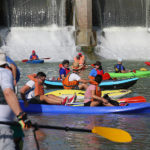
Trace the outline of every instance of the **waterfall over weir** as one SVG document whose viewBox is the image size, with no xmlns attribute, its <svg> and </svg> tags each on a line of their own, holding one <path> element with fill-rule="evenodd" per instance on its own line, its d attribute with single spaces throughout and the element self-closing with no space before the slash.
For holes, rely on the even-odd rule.
<svg viewBox="0 0 150 150">
<path fill-rule="evenodd" d="M 98 44 L 96 48 L 96 50 L 97 54 L 107 59 L 116 59 L 120 57 L 121 58 L 125 60 L 145 60 L 149 61 L 150 59 L 150 34 L 148 33 L 146 28 L 142 27 L 112 27 L 108 28 L 105 28 L 104 31 L 104 36 L 101 35 L 100 32 L 97 33 L 98 37 Z"/>
<path fill-rule="evenodd" d="M 11 32 L 8 33 L 5 43 L 2 47 L 3 50 L 10 56 L 15 60 L 17 60 L 28 59 L 33 49 L 36 50 L 36 51 L 40 58 L 49 57 L 53 58 L 50 60 L 55 61 L 60 61 L 64 59 L 67 59 L 72 60 L 73 58 L 76 54 L 76 49 L 73 35 L 74 29 L 73 27 L 58 27 L 55 25 L 48 27 L 34 27 L 30 28 L 20 27 L 15 27 L 11 28 Z"/>
<path fill-rule="evenodd" d="M 28 59 L 33 49 L 35 49 L 40 58 L 51 57 L 53 61 L 60 61 L 66 59 L 72 60 L 76 53 L 76 48 L 73 33 L 74 35 L 75 28 L 72 26 L 67 26 L 67 21 L 66 12 L 66 8 L 70 6 L 70 1 L 66 0 L 2 0 L 3 10 L 3 16 L 7 14 L 7 19 L 4 16 L 3 18 L 3 24 L 6 24 L 7 27 L 9 27 L 9 31 L 5 28 L 0 30 L 0 35 L 3 40 L 3 45 L 1 48 L 10 56 L 15 60 Z"/>
</svg>

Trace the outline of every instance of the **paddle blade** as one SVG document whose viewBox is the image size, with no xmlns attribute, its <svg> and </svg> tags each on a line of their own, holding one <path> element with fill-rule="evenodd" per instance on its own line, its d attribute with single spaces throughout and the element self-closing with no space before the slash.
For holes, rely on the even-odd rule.
<svg viewBox="0 0 150 150">
<path fill-rule="evenodd" d="M 95 127 L 92 129 L 92 133 L 98 134 L 99 135 L 110 140 L 110 141 L 124 143 L 133 141 L 132 140 L 132 139 L 131 135 L 127 132 L 121 129 L 112 128 L 106 127 Z"/>
<path fill-rule="evenodd" d="M 41 58 L 44 59 L 52 59 L 48 57 L 49 58 Z"/>
<path fill-rule="evenodd" d="M 137 97 L 124 98 L 118 100 L 118 102 L 122 102 L 133 103 L 146 102 L 146 99 L 142 96 L 135 96 Z"/>
<path fill-rule="evenodd" d="M 22 62 L 27 62 L 28 60 L 29 59 L 26 59 L 22 60 Z"/>
</svg>

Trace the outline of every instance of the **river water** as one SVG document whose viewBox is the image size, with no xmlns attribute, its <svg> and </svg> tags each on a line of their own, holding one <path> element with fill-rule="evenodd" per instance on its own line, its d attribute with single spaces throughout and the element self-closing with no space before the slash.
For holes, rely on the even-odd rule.
<svg viewBox="0 0 150 150">
<path fill-rule="evenodd" d="M 134 114 L 130 115 L 126 114 L 122 115 L 123 114 L 115 114 L 93 115 L 70 115 L 64 114 L 60 115 L 56 114 L 30 114 L 30 119 L 31 117 L 32 122 L 36 122 L 40 124 L 49 125 L 67 126 L 71 127 L 82 128 L 88 128 L 90 129 L 95 126 L 103 126 L 108 127 L 119 128 L 125 130 L 131 134 L 134 140 L 130 143 L 115 143 L 108 140 L 100 136 L 90 133 L 73 132 L 69 132 L 53 130 L 42 129 L 41 131 L 45 133 L 45 139 L 39 142 L 40 148 L 43 150 L 84 150 L 82 149 L 91 150 L 111 150 L 113 149 L 118 150 L 122 149 L 123 150 L 128 150 L 143 149 L 148 150 L 150 149 L 150 145 L 149 141 L 150 137 L 150 115 L 140 115 Z M 42 71 L 46 73 L 48 78 L 50 78 L 58 76 L 58 64 L 61 62 L 47 62 L 43 64 L 28 64 L 17 62 L 19 68 L 21 72 L 21 78 L 19 82 L 19 88 L 28 80 L 26 75 L 32 73 L 36 73 Z M 139 79 L 135 85 L 131 87 L 132 93 L 126 97 L 138 96 L 140 95 L 145 97 L 149 102 L 150 96 L 150 91 L 149 93 L 150 86 L 149 82 L 150 78 L 142 78 L 144 79 Z M 36 149 L 36 148 L 32 132 L 25 132 L 25 137 L 24 150 L 32 149 L 32 150 Z M 149 69 L 149 66 L 146 66 L 143 61 L 125 61 L 124 64 L 126 67 L 126 69 L 132 69 L 130 70 L 144 68 Z M 109 71 L 113 71 L 113 67 L 116 61 L 112 60 L 101 60 L 103 67 L 105 72 Z M 91 68 L 90 68 L 82 72 L 82 77 L 86 78 Z M 47 92 L 55 89 L 45 89 L 45 92 Z M 87 63 L 90 64 L 95 62 L 93 60 Z"/>
</svg>

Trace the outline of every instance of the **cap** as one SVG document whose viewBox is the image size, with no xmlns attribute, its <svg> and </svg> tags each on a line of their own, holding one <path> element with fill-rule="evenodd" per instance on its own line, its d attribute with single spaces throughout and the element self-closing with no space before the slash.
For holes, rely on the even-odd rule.
<svg viewBox="0 0 150 150">
<path fill-rule="evenodd" d="M 118 58 L 118 62 L 122 62 L 122 58 Z"/>
<path fill-rule="evenodd" d="M 2 52 L 0 52 L 0 66 L 6 64 L 7 64 L 6 59 L 6 54 Z"/>
</svg>

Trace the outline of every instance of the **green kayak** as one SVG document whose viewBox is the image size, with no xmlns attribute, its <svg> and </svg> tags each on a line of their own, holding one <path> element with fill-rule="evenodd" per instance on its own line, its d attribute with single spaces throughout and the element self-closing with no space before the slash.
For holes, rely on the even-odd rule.
<svg viewBox="0 0 150 150">
<path fill-rule="evenodd" d="M 127 78 L 138 77 L 139 78 L 150 77 L 150 71 L 144 71 L 136 70 L 136 73 L 132 72 L 124 73 L 117 73 L 109 72 L 109 73 L 112 79 L 113 78 Z"/>
</svg>

